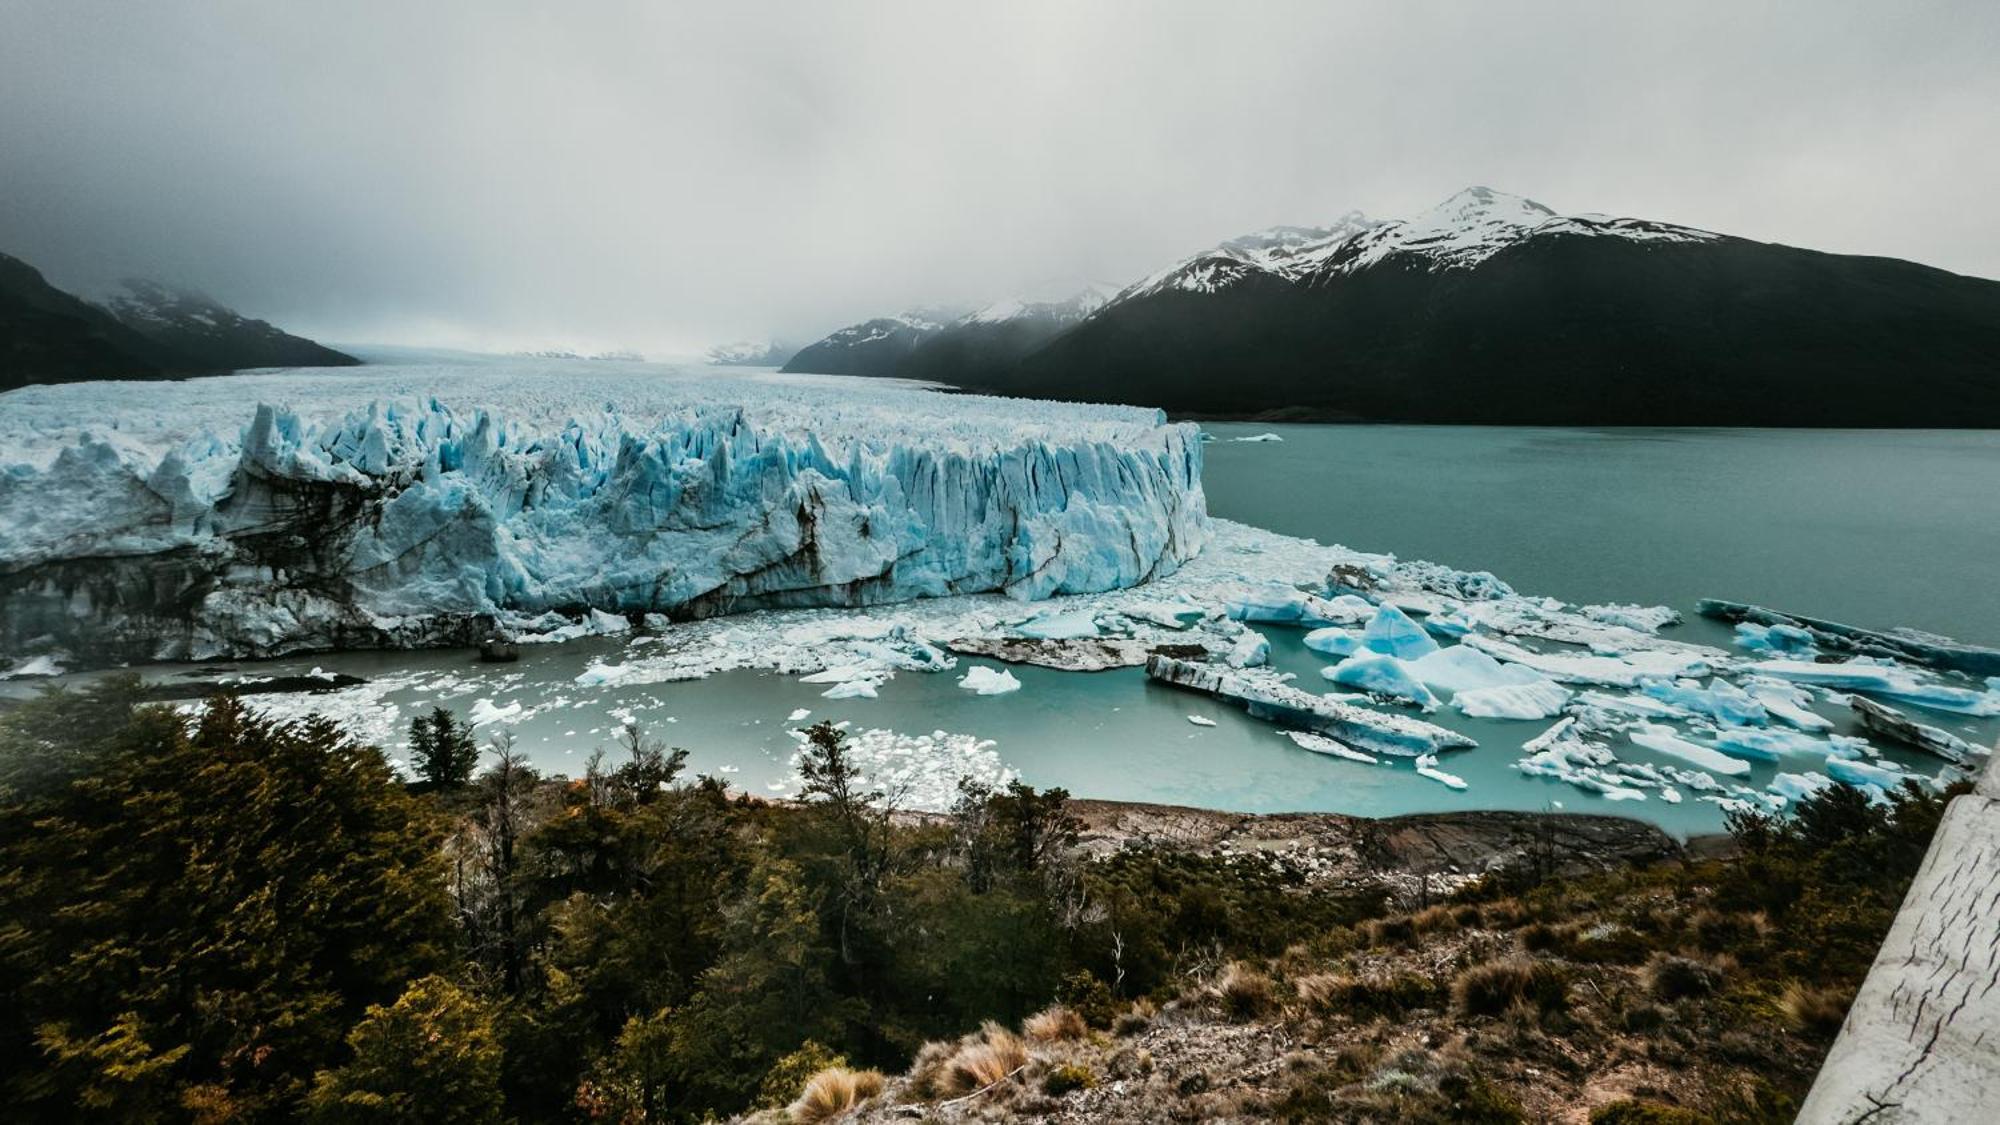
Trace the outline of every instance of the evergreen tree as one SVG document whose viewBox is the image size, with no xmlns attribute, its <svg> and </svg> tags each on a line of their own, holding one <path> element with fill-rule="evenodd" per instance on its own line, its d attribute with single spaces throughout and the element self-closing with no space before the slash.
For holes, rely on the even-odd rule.
<svg viewBox="0 0 2000 1125">
<path fill-rule="evenodd" d="M 428 717 L 419 716 L 411 720 L 409 737 L 411 764 L 423 787 L 446 792 L 464 789 L 470 782 L 477 766 L 478 752 L 470 727 L 460 725 L 451 711 L 438 706 Z"/>
<path fill-rule="evenodd" d="M 12 1120 L 150 1119 L 170 1105 L 214 1119 L 282 1117 L 295 1109 L 315 1071 L 338 1056 L 344 1031 L 366 1005 L 396 997 L 408 980 L 443 965 L 453 943 L 438 856 L 439 824 L 398 780 L 379 751 L 353 743 L 324 719 L 280 724 L 256 717 L 232 698 L 218 697 L 192 723 L 166 709 L 140 708 L 123 728 L 78 749 L 70 765 L 83 771 L 44 791 L 0 798 L 0 904 L 0 997 L 0 1058 L 24 1064 L 0 1067 L 0 1095 Z M 45 701 L 49 732 L 106 728 L 88 696 Z"/>
<path fill-rule="evenodd" d="M 334 1070 L 319 1072 L 306 1103 L 306 1120 L 324 1125 L 365 1125 L 423 1121 L 429 1125 L 491 1125 L 502 1120 L 501 1071 L 502 1052 L 487 1005 L 441 976 L 428 976 L 413 983 L 392 1006 L 372 1006 L 345 1039 L 353 1058 Z"/>
</svg>

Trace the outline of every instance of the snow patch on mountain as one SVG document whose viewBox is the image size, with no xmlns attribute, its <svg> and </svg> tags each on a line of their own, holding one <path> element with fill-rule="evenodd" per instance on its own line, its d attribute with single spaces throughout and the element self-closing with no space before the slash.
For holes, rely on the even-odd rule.
<svg viewBox="0 0 2000 1125">
<path fill-rule="evenodd" d="M 1647 221 L 1596 216 L 1563 216 L 1539 202 L 1476 185 L 1463 190 L 1415 218 L 1388 222 L 1358 236 L 1324 259 L 1326 273 L 1351 273 L 1400 255 L 1415 257 L 1431 269 L 1453 269 L 1473 267 L 1510 246 L 1535 237 L 1560 234 L 1621 237 L 1636 241 L 1712 241 L 1720 236 L 1700 230 Z"/>
</svg>

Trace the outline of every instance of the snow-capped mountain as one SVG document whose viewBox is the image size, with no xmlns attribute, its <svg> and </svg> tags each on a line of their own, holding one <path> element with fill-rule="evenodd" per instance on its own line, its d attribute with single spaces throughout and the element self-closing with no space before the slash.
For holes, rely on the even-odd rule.
<svg viewBox="0 0 2000 1125">
<path fill-rule="evenodd" d="M 779 367 L 788 361 L 797 351 L 779 340 L 743 341 L 716 346 L 707 350 L 704 357 L 709 364 L 719 366 Z"/>
<path fill-rule="evenodd" d="M 352 357 L 281 330 L 267 322 L 243 316 L 205 295 L 140 279 L 126 279 L 97 302 L 123 324 L 182 357 L 189 370 L 218 370 L 286 366 L 342 366 L 360 362 Z"/>
<path fill-rule="evenodd" d="M 1115 300 L 1124 301 L 1170 291 L 1214 293 L 1256 278 L 1291 283 L 1352 240 L 1383 225 L 1358 211 L 1350 211 L 1328 226 L 1276 226 L 1225 241 L 1214 248 L 1195 254 L 1141 279 L 1118 294 Z"/>
<path fill-rule="evenodd" d="M 1475 186 L 1414 217 L 1380 222 L 1353 212 L 1327 227 L 1275 227 L 1202 251 L 1139 280 L 1080 322 L 1010 364 L 931 365 L 923 377 L 987 392 L 1155 405 L 1186 414 L 1529 424 L 2000 425 L 2000 284 L 1896 260 L 1820 253 L 1640 218 L 1564 213 L 1529 199 Z"/>
</svg>

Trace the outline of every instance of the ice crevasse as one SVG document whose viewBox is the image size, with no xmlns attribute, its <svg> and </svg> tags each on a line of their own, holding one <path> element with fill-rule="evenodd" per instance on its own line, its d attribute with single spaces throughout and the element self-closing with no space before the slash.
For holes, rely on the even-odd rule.
<svg viewBox="0 0 2000 1125">
<path fill-rule="evenodd" d="M 461 409 L 432 397 L 381 401 L 319 417 L 287 406 L 242 404 L 236 433 L 211 426 L 164 443 L 137 439 L 114 424 L 71 432 L 59 449 L 0 465 L 0 639 L 12 651 L 51 646 L 107 660 L 265 655 L 323 647 L 468 643 L 496 627 L 531 628 L 546 615 L 661 613 L 686 617 L 765 607 L 858 605 L 990 590 L 1028 599 L 1122 588 L 1168 573 L 1199 552 L 1207 534 L 1196 431 L 1154 411 L 902 393 L 910 400 L 948 400 L 919 435 L 900 403 L 816 401 L 806 388 L 769 387 L 770 404 L 704 401 L 699 393 L 641 420 L 609 405 L 583 411 Z"/>
</svg>

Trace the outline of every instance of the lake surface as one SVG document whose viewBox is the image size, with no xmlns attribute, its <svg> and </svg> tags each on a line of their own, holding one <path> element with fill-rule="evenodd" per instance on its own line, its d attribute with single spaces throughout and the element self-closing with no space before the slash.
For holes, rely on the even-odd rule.
<svg viewBox="0 0 2000 1125">
<path fill-rule="evenodd" d="M 1668 635 L 1727 646 L 1729 630 L 1691 615 L 1700 596 L 1747 600 L 1872 626 L 1912 625 L 2000 645 L 2000 599 L 1990 592 L 2000 526 L 2000 435 L 1977 433 L 1564 430 L 1215 424 L 1204 476 L 1211 513 L 1276 531 L 1499 574 L 1521 591 L 1581 602 L 1670 603 L 1691 617 Z M 691 754 L 691 766 L 753 793 L 789 793 L 795 712 L 914 735 L 942 731 L 993 742 L 973 757 L 1013 770 L 1036 787 L 1064 786 L 1077 795 L 1255 811 L 1333 811 L 1369 815 L 1480 808 L 1593 810 L 1648 819 L 1680 834 L 1717 829 L 1722 816 L 1713 803 L 1609 802 L 1565 784 L 1518 774 L 1519 746 L 1549 723 L 1467 719 L 1449 707 L 1428 718 L 1471 734 L 1481 745 L 1440 763 L 1471 784 L 1459 793 L 1398 767 L 1370 767 L 1304 752 L 1267 725 L 1218 702 L 1149 683 L 1138 669 L 1082 674 L 1014 666 L 1022 691 L 984 698 L 956 686 L 966 667 L 995 661 L 962 659 L 956 674 L 899 673 L 872 699 L 823 699 L 825 687 L 770 673 L 738 670 L 688 682 L 582 688 L 573 681 L 595 661 L 617 662 L 626 641 L 596 638 L 527 648 L 517 665 L 479 665 L 464 651 L 335 654 L 228 666 L 259 676 L 322 667 L 397 685 L 345 702 L 338 715 L 389 746 L 414 713 L 441 704 L 467 714 L 481 698 L 529 710 L 507 729 L 540 768 L 574 774 L 627 716 Z M 1275 665 L 1315 687 L 1326 659 L 1304 648 L 1298 630 L 1267 626 Z M 2000 734 L 2000 722 L 1926 713 L 1923 719 L 1988 743 Z M 1761 788 L 1778 769 L 1812 770 L 1812 761 L 1757 766 L 1745 782 Z M 1647 762 L 1671 761 L 1620 741 L 1620 757 Z M 1933 774 L 1938 762 L 1890 750 L 1890 756 Z M 1227 439 L 1269 431 L 1285 441 L 1241 444 Z M 166 677 L 192 674 L 184 666 L 151 670 Z M 1821 708 L 1847 729 L 1845 708 Z M 336 697 L 296 696 L 298 706 Z"/>
<path fill-rule="evenodd" d="M 1211 513 L 1275 531 L 1495 573 L 1520 590 L 1575 602 L 1628 601 L 1673 605 L 1689 615 L 1703 596 L 1745 601 L 1874 628 L 1908 625 L 1987 645 L 2000 644 L 2000 431 L 1688 430 L 1218 424 L 1205 427 L 1224 439 L 1271 431 L 1284 442 L 1210 444 L 1204 478 Z"/>
</svg>

